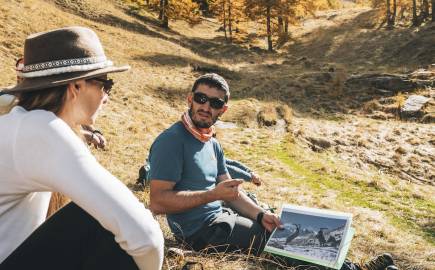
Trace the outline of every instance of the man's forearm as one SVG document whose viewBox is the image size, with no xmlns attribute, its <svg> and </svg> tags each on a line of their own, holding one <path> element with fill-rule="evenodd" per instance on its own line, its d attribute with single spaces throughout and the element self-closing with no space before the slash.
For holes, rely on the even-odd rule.
<svg viewBox="0 0 435 270">
<path fill-rule="evenodd" d="M 238 199 L 230 202 L 225 202 L 227 203 L 234 209 L 243 216 L 247 217 L 251 219 L 256 220 L 258 213 L 263 210 L 251 200 L 244 192 L 240 192 L 240 195 Z"/>
<path fill-rule="evenodd" d="M 216 200 L 216 199 L 212 191 L 209 190 L 205 191 L 180 191 L 166 190 L 158 193 L 151 197 L 151 203 L 150 207 L 154 214 L 166 214 L 183 212 L 191 209 L 208 203 Z"/>
</svg>

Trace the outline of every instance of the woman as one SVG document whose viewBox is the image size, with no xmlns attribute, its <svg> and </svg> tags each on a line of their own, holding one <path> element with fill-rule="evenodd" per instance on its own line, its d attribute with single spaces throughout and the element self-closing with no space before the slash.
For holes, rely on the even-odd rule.
<svg viewBox="0 0 435 270">
<path fill-rule="evenodd" d="M 159 225 L 148 210 L 137 199 L 125 185 L 106 170 L 96 161 L 84 143 L 75 133 L 81 125 L 92 125 L 103 104 L 107 102 L 113 81 L 106 78 L 108 73 L 126 71 L 129 67 L 114 67 L 112 62 L 106 59 L 103 49 L 97 36 L 92 30 L 81 27 L 69 27 L 31 35 L 26 39 L 24 47 L 24 68 L 18 74 L 24 79 L 14 87 L 0 92 L 15 95 L 19 102 L 9 113 L 0 117 L 0 222 L 0 269 L 161 269 L 163 257 L 163 237 Z M 45 221 L 51 192 L 58 192 L 71 198 L 72 202 Z"/>
</svg>

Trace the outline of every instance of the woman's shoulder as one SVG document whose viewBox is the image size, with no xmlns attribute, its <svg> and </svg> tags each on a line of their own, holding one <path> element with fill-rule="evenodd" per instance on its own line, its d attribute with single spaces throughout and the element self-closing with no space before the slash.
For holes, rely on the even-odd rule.
<svg viewBox="0 0 435 270">
<path fill-rule="evenodd" d="M 27 110 L 22 107 L 18 106 L 15 106 L 11 111 L 11 113 L 14 113 L 21 116 L 22 118 L 27 120 L 28 121 L 37 121 L 48 122 L 58 118 L 53 112 L 45 110 L 40 109 L 27 111 Z"/>
<path fill-rule="evenodd" d="M 62 119 L 58 117 L 52 112 L 45 110 L 32 110 L 28 111 L 21 107 L 17 106 L 10 112 L 17 114 L 20 119 L 20 122 L 18 128 L 22 135 L 27 134 L 30 136 L 39 137 L 44 137 L 54 139 L 53 136 L 59 137 L 64 137 L 70 134 L 71 136 L 75 134 L 69 127 Z M 54 134 L 60 134 L 57 136 Z"/>
</svg>

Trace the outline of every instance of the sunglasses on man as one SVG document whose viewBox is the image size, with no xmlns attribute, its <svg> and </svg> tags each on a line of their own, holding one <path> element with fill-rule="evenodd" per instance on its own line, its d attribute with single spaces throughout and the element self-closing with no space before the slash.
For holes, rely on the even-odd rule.
<svg viewBox="0 0 435 270">
<path fill-rule="evenodd" d="M 209 97 L 203 93 L 199 92 L 195 92 L 193 95 L 193 99 L 196 103 L 200 104 L 204 104 L 207 102 L 211 103 L 210 104 L 210 107 L 214 109 L 221 109 L 224 107 L 225 103 L 226 102 L 222 99 L 215 97 Z"/>
<path fill-rule="evenodd" d="M 103 86 L 103 91 L 108 95 L 110 95 L 111 90 L 114 84 L 113 80 L 111 79 L 96 78 L 92 78 L 88 80 L 93 80 L 99 82 L 101 82 Z"/>
</svg>

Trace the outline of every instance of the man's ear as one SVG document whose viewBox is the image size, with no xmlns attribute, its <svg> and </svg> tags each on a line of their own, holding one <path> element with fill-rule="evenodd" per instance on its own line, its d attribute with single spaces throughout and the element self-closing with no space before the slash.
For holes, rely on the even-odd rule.
<svg viewBox="0 0 435 270">
<path fill-rule="evenodd" d="M 222 108 L 220 114 L 219 112 L 219 116 L 223 115 L 227 110 L 228 109 L 228 105 L 226 103 Z"/>
<path fill-rule="evenodd" d="M 189 107 L 190 108 L 193 101 L 193 94 L 194 93 L 190 92 L 187 97 L 188 108 Z"/>
</svg>

